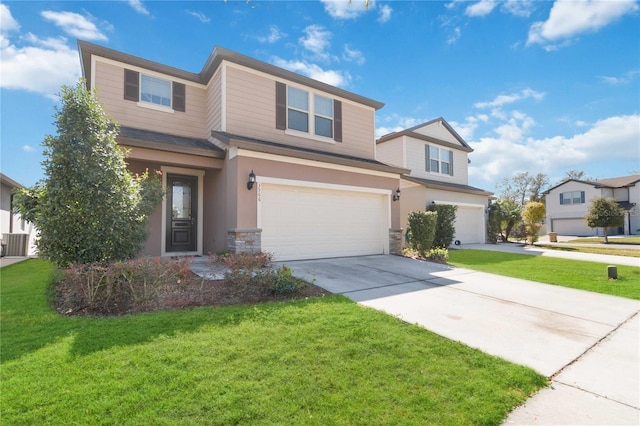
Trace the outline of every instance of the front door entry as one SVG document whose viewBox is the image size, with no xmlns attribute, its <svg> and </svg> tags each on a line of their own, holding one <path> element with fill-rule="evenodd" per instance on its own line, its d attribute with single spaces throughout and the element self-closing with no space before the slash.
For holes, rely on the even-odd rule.
<svg viewBox="0 0 640 426">
<path fill-rule="evenodd" d="M 192 252 L 197 250 L 197 232 L 198 192 L 197 188 L 198 178 L 193 176 L 187 176 L 167 174 L 167 213 L 166 252 Z"/>
</svg>

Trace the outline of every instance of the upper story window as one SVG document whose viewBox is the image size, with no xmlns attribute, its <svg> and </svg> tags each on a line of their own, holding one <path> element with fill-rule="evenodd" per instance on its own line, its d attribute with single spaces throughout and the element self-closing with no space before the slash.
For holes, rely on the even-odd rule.
<svg viewBox="0 0 640 426">
<path fill-rule="evenodd" d="M 124 69 L 124 99 L 127 100 L 149 104 L 157 106 L 161 109 L 170 109 L 177 111 L 186 112 L 186 88 L 185 84 L 140 73 L 136 71 Z"/>
<path fill-rule="evenodd" d="M 168 107 L 171 107 L 171 81 L 154 77 L 148 75 L 142 74 L 140 78 L 141 82 L 140 87 L 140 101 L 147 102 Z"/>
<path fill-rule="evenodd" d="M 564 192 L 560 194 L 560 205 L 577 204 L 585 204 L 585 191 L 567 191 L 569 192 Z"/>
<path fill-rule="evenodd" d="M 443 174 L 453 176 L 453 151 L 430 145 L 425 145 L 425 168 L 427 172 Z"/>
<path fill-rule="evenodd" d="M 306 133 L 313 137 L 330 138 L 337 142 L 342 142 L 342 102 L 305 90 L 276 82 L 276 128 L 283 130 L 288 129 Z"/>
</svg>

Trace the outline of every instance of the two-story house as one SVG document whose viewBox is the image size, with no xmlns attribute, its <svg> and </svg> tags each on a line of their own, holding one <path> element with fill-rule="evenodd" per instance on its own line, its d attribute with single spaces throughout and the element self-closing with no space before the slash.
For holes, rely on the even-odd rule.
<svg viewBox="0 0 640 426">
<path fill-rule="evenodd" d="M 585 219 L 592 199 L 598 197 L 613 198 L 627 213 L 624 222 L 624 226 L 619 229 L 608 230 L 608 235 L 625 234 L 640 234 L 640 209 L 638 205 L 640 201 L 640 174 L 593 181 L 586 181 L 574 179 L 569 179 L 545 191 L 546 217 L 549 232 L 554 232 L 561 235 L 578 236 L 587 236 L 604 235 L 601 229 L 588 227 Z"/>
<path fill-rule="evenodd" d="M 407 216 L 411 211 L 424 210 L 430 204 L 447 204 L 457 206 L 454 238 L 464 244 L 486 242 L 486 211 L 492 193 L 468 185 L 468 154 L 473 151 L 469 146 L 443 118 L 437 118 L 425 123 L 380 137 L 377 141 L 377 158 L 386 163 L 409 169 L 411 174 L 402 175 L 401 190 L 401 227 L 406 229 Z"/>
<path fill-rule="evenodd" d="M 199 73 L 189 72 L 93 44 L 78 41 L 83 76 L 89 88 L 96 88 L 98 97 L 106 110 L 121 126 L 118 143 L 128 149 L 128 165 L 133 172 L 160 170 L 167 195 L 162 204 L 150 218 L 150 235 L 143 253 L 149 255 L 203 254 L 228 250 L 234 252 L 260 250 L 273 253 L 280 260 L 316 258 L 351 255 L 399 253 L 402 238 L 400 205 L 392 199 L 400 185 L 400 175 L 408 170 L 380 163 L 375 157 L 375 112 L 384 105 L 379 102 L 219 47 L 214 49 Z"/>
</svg>

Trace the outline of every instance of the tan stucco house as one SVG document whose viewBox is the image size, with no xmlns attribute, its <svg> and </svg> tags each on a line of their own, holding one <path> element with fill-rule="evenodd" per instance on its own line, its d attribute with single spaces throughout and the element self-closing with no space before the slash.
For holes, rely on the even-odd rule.
<svg viewBox="0 0 640 426">
<path fill-rule="evenodd" d="M 401 219 L 400 226 L 405 230 L 408 215 L 411 211 L 424 210 L 430 204 L 447 204 L 457 206 L 454 239 L 463 244 L 486 242 L 486 212 L 492 193 L 468 185 L 468 154 L 473 150 L 444 119 L 440 117 L 407 129 L 380 137 L 377 141 L 377 157 L 380 161 L 400 167 L 410 169 L 410 173 L 402 176 L 401 181 L 400 215 Z"/>
<path fill-rule="evenodd" d="M 400 203 L 393 201 L 393 195 L 400 186 L 400 175 L 409 171 L 400 166 L 390 166 L 376 160 L 375 113 L 384 104 L 219 47 L 214 49 L 199 73 L 193 73 L 79 40 L 79 50 L 83 74 L 89 88 L 96 88 L 98 97 L 108 112 L 122 127 L 117 141 L 129 150 L 128 161 L 131 171 L 160 170 L 168 195 L 150 219 L 150 235 L 143 254 L 152 255 L 204 254 L 229 250 L 233 252 L 260 250 L 273 253 L 278 260 L 318 258 L 338 256 L 399 253 L 402 237 Z"/>
<path fill-rule="evenodd" d="M 545 191 L 546 215 L 546 220 L 548 231 L 557 233 L 561 235 L 578 236 L 590 236 L 603 235 L 602 228 L 588 228 L 585 219 L 592 199 L 598 197 L 612 198 L 627 211 L 623 227 L 608 230 L 608 235 L 640 235 L 640 229 L 640 181 L 640 175 L 630 175 L 621 177 L 590 181 L 571 179 L 565 181 Z"/>
</svg>

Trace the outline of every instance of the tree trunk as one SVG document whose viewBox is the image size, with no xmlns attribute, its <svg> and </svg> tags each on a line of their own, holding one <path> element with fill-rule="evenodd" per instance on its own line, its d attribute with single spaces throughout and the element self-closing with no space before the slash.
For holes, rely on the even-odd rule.
<svg viewBox="0 0 640 426">
<path fill-rule="evenodd" d="M 603 232 L 604 236 L 605 244 L 607 244 L 610 242 L 608 241 L 607 228 L 605 227 L 603 227 Z"/>
</svg>

